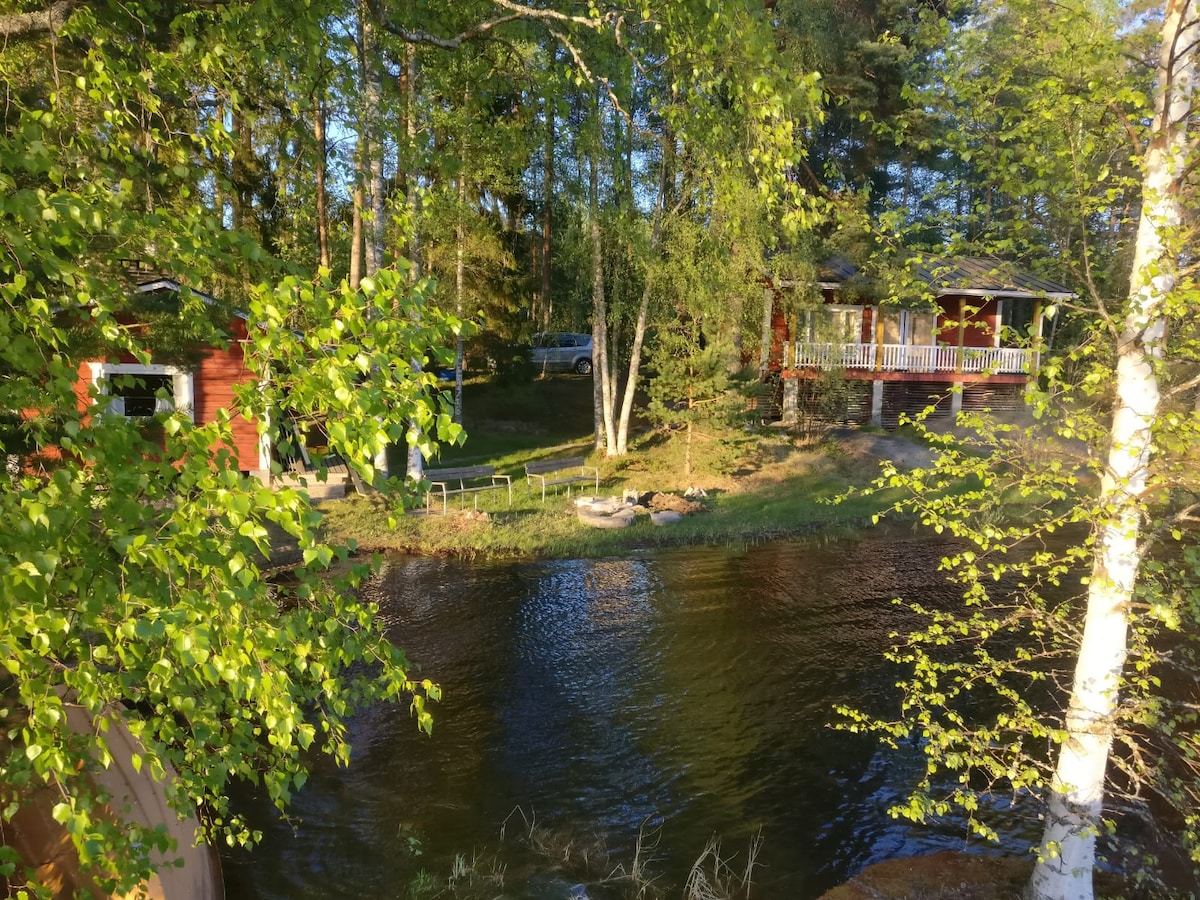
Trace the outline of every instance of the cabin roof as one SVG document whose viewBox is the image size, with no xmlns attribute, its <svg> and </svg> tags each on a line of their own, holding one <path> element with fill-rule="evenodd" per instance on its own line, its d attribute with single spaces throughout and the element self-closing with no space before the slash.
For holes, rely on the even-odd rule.
<svg viewBox="0 0 1200 900">
<path fill-rule="evenodd" d="M 941 293 L 956 293 L 964 291 L 980 291 L 992 295 L 1069 297 L 1074 295 L 1067 287 L 1023 270 L 1011 262 L 989 257 L 937 257 L 930 255 L 918 260 L 916 271 L 919 278 Z"/>
<path fill-rule="evenodd" d="M 924 254 L 915 258 L 912 264 L 912 273 L 938 296 L 957 295 L 1022 298 L 1045 297 L 1051 299 L 1066 299 L 1074 297 L 1075 293 L 1061 284 L 1029 273 L 1011 262 L 992 257 L 942 256 Z M 836 288 L 854 279 L 864 277 L 858 267 L 845 258 L 835 257 L 821 264 L 820 273 L 821 287 Z"/>
</svg>

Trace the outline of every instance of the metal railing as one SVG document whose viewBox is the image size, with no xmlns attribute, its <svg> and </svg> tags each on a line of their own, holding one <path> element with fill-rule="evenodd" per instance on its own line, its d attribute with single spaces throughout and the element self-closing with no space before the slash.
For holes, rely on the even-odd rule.
<svg viewBox="0 0 1200 900">
<path fill-rule="evenodd" d="M 785 358 L 793 358 L 795 368 L 844 369 L 876 369 L 877 354 L 881 352 L 879 369 L 883 371 L 988 373 L 993 374 L 1029 374 L 1037 362 L 1035 351 L 1019 348 L 993 348 L 930 346 L 895 344 L 846 344 L 823 342 L 799 342 L 794 345 L 794 353 L 785 353 Z"/>
</svg>

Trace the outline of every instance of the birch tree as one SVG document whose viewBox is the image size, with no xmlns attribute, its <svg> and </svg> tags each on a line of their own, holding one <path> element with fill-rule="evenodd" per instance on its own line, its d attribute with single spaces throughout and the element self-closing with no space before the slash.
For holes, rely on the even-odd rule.
<svg viewBox="0 0 1200 900">
<path fill-rule="evenodd" d="M 1179 283 L 1181 229 L 1185 220 L 1183 202 L 1191 160 L 1190 131 L 1196 85 L 1196 46 L 1200 27 L 1192 0 L 1169 0 L 1165 11 L 1157 73 L 1154 116 L 1143 161 L 1143 195 L 1130 279 L 1130 292 L 1117 341 L 1115 389 L 1106 466 L 1101 483 L 1100 504 L 1106 515 L 1100 522 L 1088 590 L 1085 621 L 1057 763 L 1048 799 L 1045 830 L 1028 893 L 1034 900 L 1090 899 L 1095 840 L 1101 826 L 1107 762 L 1115 733 L 1136 583 L 1145 550 L 1142 544 L 1144 501 L 1160 408 L 1160 374 L 1164 362 L 1168 305 Z"/>
<path fill-rule="evenodd" d="M 1040 4 L 988 4 L 978 22 L 1026 41 L 996 53 L 1011 89 L 992 97 L 1008 112 L 994 145 L 1014 172 L 1034 174 L 1038 215 L 1008 231 L 993 222 L 995 246 L 1030 246 L 1035 228 L 1073 237 L 1056 245 L 1072 255 L 1081 295 L 1070 311 L 1081 340 L 1049 356 L 1027 396 L 1036 420 L 1028 428 L 999 422 L 985 411 L 962 418 L 976 430 L 965 446 L 947 437 L 931 437 L 941 450 L 934 466 L 904 474 L 889 466 L 881 483 L 912 491 L 900 506 L 965 542 L 943 564 L 964 590 L 965 609 L 912 605 L 929 623 L 900 642 L 889 656 L 906 667 L 899 720 L 882 721 L 847 709 L 847 727 L 873 729 L 891 743 L 908 736 L 919 740 L 927 766 L 916 792 L 894 812 L 918 821 L 962 810 L 975 833 L 995 840 L 988 807 L 998 794 L 1032 795 L 1043 803 L 1044 828 L 1027 894 L 1036 900 L 1090 900 L 1097 852 L 1152 892 L 1166 892 L 1150 844 L 1162 844 L 1200 864 L 1196 710 L 1169 682 L 1197 678 L 1196 478 L 1193 450 L 1200 425 L 1192 395 L 1200 372 L 1194 325 L 1197 298 L 1190 252 L 1197 14 L 1191 0 L 1169 0 L 1161 17 L 1154 83 L 1143 98 L 1125 71 L 1137 39 L 1097 6 L 1060 4 L 1048 20 Z M 1137 181 L 1090 168 L 1098 153 L 1112 154 L 1086 126 L 1109 130 L 1116 111 L 1141 175 Z M 1093 277 L 1122 257 L 1121 233 L 1107 213 L 1139 208 L 1123 296 L 1106 293 L 1119 279 Z M 1056 114 L 1073 125 L 1058 148 L 1035 137 Z M 1142 846 L 1123 844 L 1124 822 L 1141 819 Z M 1183 816 L 1183 830 L 1155 824 L 1164 804 Z M 1004 180 L 1003 191 L 1019 201 L 1019 183 Z M 1016 73 L 1035 100 L 1025 104 Z M 1078 219 L 1068 228 L 1066 215 L 1073 205 Z"/>
</svg>

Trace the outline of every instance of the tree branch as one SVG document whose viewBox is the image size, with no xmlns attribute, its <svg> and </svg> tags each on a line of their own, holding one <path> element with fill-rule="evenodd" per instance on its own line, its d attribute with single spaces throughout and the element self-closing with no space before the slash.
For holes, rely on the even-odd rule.
<svg viewBox="0 0 1200 900">
<path fill-rule="evenodd" d="M 590 69 L 580 53 L 567 37 L 559 31 L 553 28 L 548 28 L 548 32 L 568 51 L 584 78 L 590 82 L 601 86 L 607 95 L 614 108 L 631 127 L 643 134 L 649 134 L 640 129 L 634 121 L 631 115 L 626 111 L 612 88 L 609 79 L 597 77 Z"/>
<path fill-rule="evenodd" d="M 1190 389 L 1200 384 L 1200 375 L 1198 375 L 1180 384 L 1176 385 L 1169 390 L 1165 392 L 1167 397 L 1173 397 Z"/>
<path fill-rule="evenodd" d="M 500 26 L 526 17 L 516 13 L 483 21 L 453 36 L 443 37 L 428 32 L 407 29 L 391 21 L 386 15 L 379 0 L 366 0 L 367 5 L 375 19 L 389 33 L 410 44 L 422 44 L 448 50 L 457 49 L 467 42 L 483 37 Z"/>
<path fill-rule="evenodd" d="M 508 10 L 508 14 L 483 21 L 455 35 L 444 37 L 423 31 L 406 29 L 388 19 L 379 0 L 365 0 L 373 15 L 384 29 L 407 43 L 428 45 L 444 49 L 456 49 L 465 43 L 485 36 L 501 25 L 520 20 L 536 20 L 570 24 L 595 30 L 601 30 L 615 21 L 619 30 L 620 16 L 611 12 L 597 18 L 565 14 L 556 10 L 531 7 L 509 0 L 492 0 L 493 4 L 501 9 Z M 80 0 L 60 0 L 60 2 L 80 2 Z"/>
<path fill-rule="evenodd" d="M 598 31 L 615 22 L 619 25 L 622 15 L 615 12 L 610 12 L 597 17 L 569 15 L 553 9 L 533 8 L 508 0 L 492 0 L 493 4 L 501 8 L 512 11 L 516 17 L 528 19 L 537 19 L 572 24 Z"/>
<path fill-rule="evenodd" d="M 44 34 L 57 34 L 65 25 L 74 11 L 78 8 L 95 2 L 95 0 L 55 0 L 44 9 L 25 13 L 0 13 L 0 40 L 32 38 Z M 226 5 L 232 0 L 185 0 L 184 5 L 190 8 L 207 9 Z"/>
<path fill-rule="evenodd" d="M 63 27 L 73 11 L 79 6 L 83 4 L 85 0 L 56 0 L 45 9 L 26 13 L 9 13 L 0 15 L 0 38 L 22 38 L 47 33 L 56 33 Z"/>
</svg>

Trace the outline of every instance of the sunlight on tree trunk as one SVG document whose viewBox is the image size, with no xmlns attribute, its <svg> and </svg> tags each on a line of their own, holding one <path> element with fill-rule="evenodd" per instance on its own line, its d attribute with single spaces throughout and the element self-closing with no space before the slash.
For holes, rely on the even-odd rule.
<svg viewBox="0 0 1200 900">
<path fill-rule="evenodd" d="M 618 424 L 616 455 L 627 454 L 629 428 L 639 375 L 641 358 L 647 325 L 653 284 L 649 272 L 647 272 L 638 311 L 630 354 L 628 373 Z M 661 166 L 658 191 L 652 228 L 649 257 L 652 264 L 660 248 L 666 189 L 666 165 L 664 160 Z"/>
<path fill-rule="evenodd" d="M 313 120 L 314 140 L 316 147 L 315 176 L 315 214 L 317 219 L 318 253 L 319 269 L 328 270 L 330 265 L 329 233 L 326 182 L 326 175 L 328 164 L 328 153 L 326 133 L 326 105 L 324 97 L 324 88 L 319 88 L 313 99 Z"/>
<path fill-rule="evenodd" d="M 608 378 L 609 364 L 607 352 L 607 305 L 605 296 L 602 252 L 603 248 L 599 215 L 599 165 L 596 151 L 589 155 L 589 220 L 588 227 L 590 254 L 593 328 L 593 366 L 594 444 L 596 451 L 615 452 L 612 429 L 612 400 Z M 595 117 L 599 128 L 599 114 Z M 596 103 L 598 113 L 599 101 L 598 97 Z"/>
<path fill-rule="evenodd" d="M 542 237 L 540 259 L 541 289 L 531 316 L 535 324 L 543 329 L 549 327 L 553 310 L 552 283 L 553 267 L 552 263 L 553 243 L 552 237 L 554 190 L 555 129 L 556 125 L 554 90 L 548 87 L 544 96 L 545 126 L 543 157 Z"/>
<path fill-rule="evenodd" d="M 370 204 L 369 222 L 364 234 L 365 246 L 365 275 L 371 278 L 382 267 L 384 247 L 384 191 L 383 158 L 380 134 L 381 102 L 381 66 L 374 22 L 364 4 L 359 7 L 359 74 L 362 87 L 360 140 L 363 179 L 369 178 L 368 189 Z"/>
</svg>

